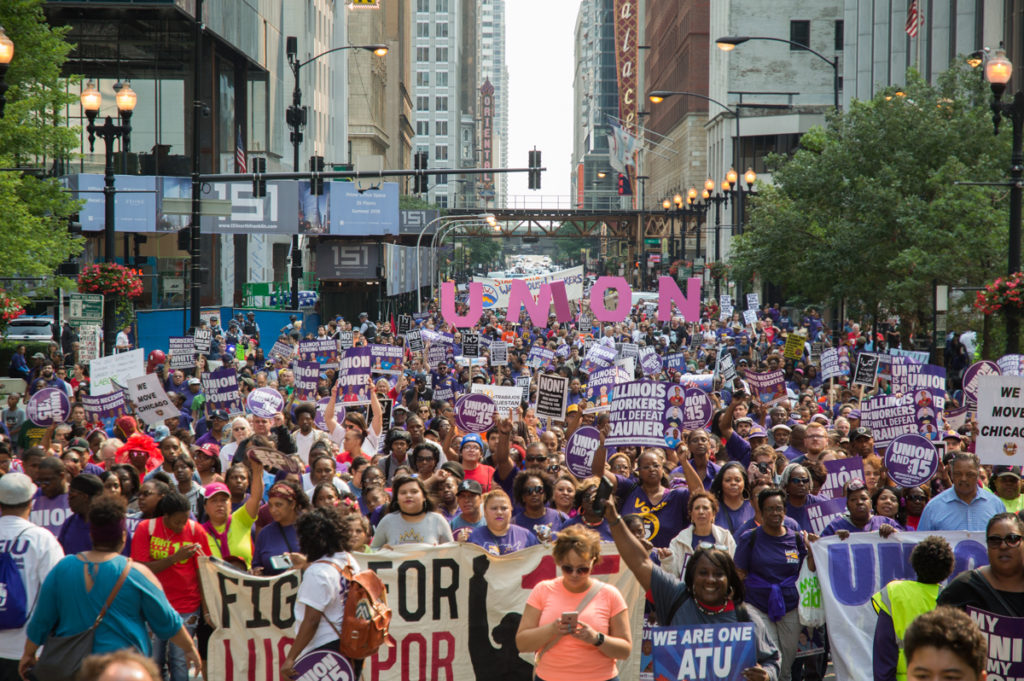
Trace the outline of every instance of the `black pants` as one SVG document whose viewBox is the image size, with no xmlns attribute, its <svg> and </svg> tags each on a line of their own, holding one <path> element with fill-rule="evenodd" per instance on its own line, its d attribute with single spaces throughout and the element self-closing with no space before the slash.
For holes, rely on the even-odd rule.
<svg viewBox="0 0 1024 681">
<path fill-rule="evenodd" d="M 18 673 L 19 659 L 12 659 L 0 658 L 0 681 L 20 681 L 20 677 Z"/>
</svg>

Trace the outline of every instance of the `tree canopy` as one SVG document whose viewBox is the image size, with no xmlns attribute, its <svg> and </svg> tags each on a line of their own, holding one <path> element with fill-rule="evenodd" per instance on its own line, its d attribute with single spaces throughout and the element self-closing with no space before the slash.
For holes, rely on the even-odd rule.
<svg viewBox="0 0 1024 681">
<path fill-rule="evenodd" d="M 1005 120 L 1000 135 L 993 136 L 988 89 L 977 72 L 954 66 L 932 86 L 909 70 L 906 88 L 881 91 L 870 101 L 853 101 L 848 110 L 805 134 L 795 155 L 769 158 L 774 186 L 760 185 L 756 196 L 750 198 L 748 229 L 734 241 L 733 262 L 738 277 L 758 276 L 784 288 L 788 295 L 822 303 L 844 300 L 853 308 L 870 314 L 880 310 L 923 321 L 931 317 L 932 281 L 953 286 L 978 286 L 1006 270 L 1008 187 L 960 184 L 956 182 L 1005 182 L 1010 158 L 1010 122 Z"/>
<path fill-rule="evenodd" d="M 0 23 L 15 45 L 14 57 L 4 79 L 9 86 L 5 114 L 0 121 L 0 168 L 17 170 L 0 170 L 0 212 L 3 236 L 0 240 L 0 278 L 50 277 L 61 262 L 81 252 L 83 239 L 68 234 L 68 217 L 78 211 L 80 203 L 62 190 L 59 181 L 52 177 L 37 177 L 23 168 L 45 173 L 52 168 L 55 160 L 66 159 L 77 143 L 76 131 L 68 128 L 63 113 L 67 105 L 76 99 L 68 93 L 60 72 L 72 46 L 65 41 L 66 28 L 50 28 L 44 17 L 41 0 L 5 0 L 0 6 Z M 47 279 L 42 286 L 32 284 L 33 294 L 53 290 L 58 280 Z M 0 284 L 15 294 L 28 293 L 17 281 L 7 281 Z"/>
</svg>

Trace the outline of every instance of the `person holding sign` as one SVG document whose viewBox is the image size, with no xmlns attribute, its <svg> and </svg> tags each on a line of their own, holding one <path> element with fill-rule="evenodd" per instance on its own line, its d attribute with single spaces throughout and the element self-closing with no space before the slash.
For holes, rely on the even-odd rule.
<svg viewBox="0 0 1024 681">
<path fill-rule="evenodd" d="M 969 606 L 997 615 L 1012 617 L 1024 617 L 1024 549 L 1021 544 L 1024 533 L 1024 524 L 1016 514 L 1005 512 L 994 515 L 988 522 L 985 531 L 989 565 L 960 573 L 939 593 L 937 604 L 963 608 Z"/>
<path fill-rule="evenodd" d="M 744 586 L 735 564 L 729 554 L 716 548 L 696 548 L 683 573 L 682 580 L 671 575 L 653 562 L 648 551 L 636 536 L 632 534 L 612 504 L 608 504 L 604 512 L 620 555 L 643 588 L 650 591 L 659 623 L 666 626 L 680 626 L 729 623 L 748 621 L 754 623 L 757 642 L 757 665 L 743 670 L 743 676 L 748 681 L 778 681 L 780 653 L 768 636 L 762 624 L 750 615 L 743 604 Z"/>
<path fill-rule="evenodd" d="M 528 597 L 516 636 L 516 644 L 520 652 L 536 652 L 535 677 L 536 681 L 618 681 L 615 660 L 628 659 L 632 649 L 627 606 L 620 592 L 613 586 L 592 578 L 590 573 L 600 557 L 600 539 L 597 533 L 580 526 L 573 526 L 559 533 L 553 551 L 554 562 L 561 567 L 562 577 L 543 581 L 535 586 Z"/>
<path fill-rule="evenodd" d="M 821 537 L 836 535 L 842 540 L 848 539 L 851 532 L 864 532 L 878 530 L 881 537 L 886 538 L 899 529 L 896 525 L 896 521 L 889 517 L 873 514 L 870 494 L 866 483 L 857 477 L 848 481 L 844 486 L 844 492 L 847 504 L 847 514 L 838 517 L 830 523 L 822 532 Z"/>
</svg>

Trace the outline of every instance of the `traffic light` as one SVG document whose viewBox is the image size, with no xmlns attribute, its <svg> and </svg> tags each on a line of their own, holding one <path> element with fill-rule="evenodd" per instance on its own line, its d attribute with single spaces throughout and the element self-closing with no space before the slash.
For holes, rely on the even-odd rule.
<svg viewBox="0 0 1024 681">
<path fill-rule="evenodd" d="M 75 213 L 68 217 L 68 232 L 71 234 L 81 234 L 83 230 L 79 214 Z"/>
<path fill-rule="evenodd" d="M 414 193 L 420 194 L 428 192 L 427 175 L 417 174 L 414 179 Z M 414 168 L 417 170 L 426 170 L 428 157 L 426 151 L 417 151 L 414 157 Z"/>
<path fill-rule="evenodd" d="M 310 191 L 312 195 L 319 196 L 323 194 L 324 190 L 324 182 L 323 177 L 319 174 L 324 171 L 324 160 L 322 156 L 312 156 L 309 161 L 311 174 Z"/>
<path fill-rule="evenodd" d="M 255 157 L 253 160 L 253 171 L 255 175 L 253 182 L 253 196 L 256 198 L 261 198 L 266 196 L 266 180 L 260 176 L 266 172 L 266 159 L 263 157 Z"/>
<path fill-rule="evenodd" d="M 617 187 L 619 195 L 632 195 L 633 193 L 631 184 L 627 175 L 619 173 L 618 178 L 618 182 Z"/>
<path fill-rule="evenodd" d="M 537 190 L 541 189 L 541 174 L 540 170 L 541 164 L 541 151 L 534 149 L 529 151 L 528 189 L 533 190 Z"/>
</svg>

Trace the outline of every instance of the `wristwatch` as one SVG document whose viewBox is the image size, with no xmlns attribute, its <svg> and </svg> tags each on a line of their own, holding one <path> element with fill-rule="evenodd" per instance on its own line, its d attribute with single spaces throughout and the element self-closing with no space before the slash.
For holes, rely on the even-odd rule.
<svg viewBox="0 0 1024 681">
<path fill-rule="evenodd" d="M 604 634 L 602 633 L 598 633 L 598 637 L 596 641 L 593 645 L 596 647 L 599 647 L 604 644 L 606 638 Z"/>
</svg>

